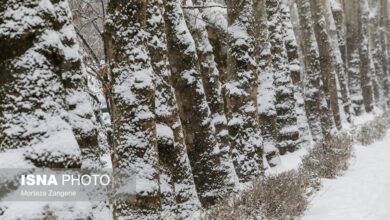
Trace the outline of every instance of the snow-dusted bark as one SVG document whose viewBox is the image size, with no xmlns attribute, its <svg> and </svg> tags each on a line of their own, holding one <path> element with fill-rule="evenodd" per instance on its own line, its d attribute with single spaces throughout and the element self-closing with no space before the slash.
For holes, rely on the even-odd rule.
<svg viewBox="0 0 390 220">
<path fill-rule="evenodd" d="M 283 37 L 285 44 L 289 64 L 289 68 L 291 76 L 292 81 L 294 86 L 294 97 L 296 101 L 295 108 L 297 120 L 297 124 L 300 136 L 298 142 L 298 147 L 308 146 L 311 140 L 310 131 L 306 114 L 305 109 L 305 105 L 303 97 L 302 86 L 301 74 L 302 70 L 301 64 L 299 58 L 298 43 L 295 36 L 290 14 L 290 9 L 285 3 L 281 3 L 281 16 L 283 27 Z"/>
<path fill-rule="evenodd" d="M 79 167 L 81 163 L 80 150 L 85 158 L 92 158 L 97 147 L 97 134 L 94 122 L 95 118 L 86 88 L 85 73 L 83 68 L 74 30 L 71 24 L 70 10 L 66 1 L 46 1 L 44 5 L 37 1 L 26 2 L 24 1 L 10 0 L 2 3 L 0 20 L 0 47 L 2 51 L 0 58 L 1 71 L 0 108 L 0 152 L 9 149 L 27 147 L 26 157 L 34 162 L 37 166 L 60 167 Z"/>
<path fill-rule="evenodd" d="M 299 15 L 299 19 L 301 38 L 302 52 L 303 52 L 305 68 L 304 91 L 304 96 L 306 111 L 312 135 L 314 141 L 318 143 L 330 135 L 334 123 L 332 113 L 326 102 L 323 90 L 323 84 L 321 78 L 321 73 L 319 55 L 317 43 L 313 27 L 313 22 L 311 14 L 310 4 L 309 0 L 296 0 Z"/>
<path fill-rule="evenodd" d="M 282 155 L 286 153 L 286 151 L 294 151 L 297 147 L 299 136 L 295 108 L 296 101 L 294 97 L 294 86 L 291 79 L 287 53 L 283 37 L 281 14 L 281 0 L 266 0 L 266 7 L 268 22 L 269 39 L 271 45 L 270 49 L 271 53 L 271 72 L 273 76 L 273 84 L 275 91 L 275 98 L 274 103 L 277 114 L 276 125 L 276 145 Z"/>
<path fill-rule="evenodd" d="M 367 0 L 361 0 L 359 3 L 360 20 L 359 25 L 360 23 L 359 32 L 359 41 L 360 45 L 359 47 L 360 67 L 361 87 L 362 87 L 364 106 L 366 112 L 372 112 L 374 105 L 374 99 L 371 68 L 372 66 L 372 59 L 369 46 L 369 26 L 368 28 L 369 20 L 369 8 Z"/>
<path fill-rule="evenodd" d="M 351 98 L 352 106 L 355 114 L 358 115 L 362 114 L 364 111 L 363 106 L 363 94 L 361 86 L 360 71 L 360 64 L 359 49 L 360 45 L 359 24 L 359 1 L 349 1 L 344 3 L 344 7 L 345 17 L 347 36 L 347 51 L 348 81 Z"/>
<path fill-rule="evenodd" d="M 200 203 L 198 199 L 185 143 L 183 130 L 179 116 L 177 103 L 171 81 L 171 73 L 167 55 L 168 55 L 165 31 L 165 23 L 162 16 L 163 5 L 161 0 L 149 0 L 147 12 L 147 26 L 146 30 L 149 35 L 148 45 L 152 66 L 156 76 L 155 83 L 156 84 L 155 111 L 157 127 L 157 141 L 160 163 L 160 185 L 162 200 L 162 218 L 177 218 L 184 219 L 188 218 L 195 212 L 199 211 L 200 207 Z"/>
<path fill-rule="evenodd" d="M 345 118 L 341 118 L 342 122 L 346 121 L 350 122 L 352 121 L 350 96 L 348 86 L 347 79 L 347 75 L 345 67 L 344 62 L 340 48 L 339 42 L 343 42 L 344 36 L 341 35 L 342 31 L 336 27 L 336 23 L 334 18 L 331 5 L 330 0 L 323 0 L 322 3 L 324 11 L 325 21 L 326 19 L 326 25 L 329 35 L 332 48 L 332 55 L 334 58 L 336 65 L 335 67 L 338 84 L 337 85 L 340 90 L 339 93 L 339 97 L 341 94 L 341 106 L 343 106 L 341 112 L 341 116 L 345 116 Z M 332 0 L 334 6 L 336 4 L 336 0 Z"/>
<path fill-rule="evenodd" d="M 346 68 L 347 60 L 346 56 L 347 51 L 346 44 L 346 31 L 345 20 L 344 11 L 342 3 L 343 0 L 335 0 L 331 1 L 331 8 L 336 28 L 337 32 L 339 49 L 340 49 L 341 55 L 344 65 L 345 69 Z"/>
<path fill-rule="evenodd" d="M 220 81 L 223 82 L 225 81 L 224 78 L 226 76 L 227 66 L 227 52 L 228 48 L 227 41 L 228 36 L 227 29 L 228 25 L 227 18 L 227 9 L 220 7 L 209 7 L 214 5 L 221 6 L 220 4 L 215 3 L 211 0 L 207 0 L 205 4 L 206 7 L 202 9 L 202 17 L 204 21 L 207 26 L 208 36 L 210 42 L 213 48 L 213 53 L 215 61 L 217 65 L 218 70 L 220 74 Z"/>
<path fill-rule="evenodd" d="M 273 85 L 273 76 L 271 70 L 271 59 L 267 15 L 265 5 L 265 0 L 254 0 L 254 15 L 255 21 L 254 23 L 256 48 L 255 53 L 257 66 L 258 82 L 257 100 L 259 124 L 263 141 L 265 158 L 266 158 L 270 166 L 275 166 L 280 162 L 279 151 L 276 147 L 275 139 L 276 131 L 276 111 L 274 103 L 275 93 Z"/>
<path fill-rule="evenodd" d="M 166 0 L 164 3 L 165 9 L 164 18 L 166 25 L 166 32 L 168 48 L 168 56 L 172 72 L 172 84 L 174 88 L 179 108 L 180 116 L 183 125 L 188 152 L 199 197 L 204 206 L 208 206 L 215 203 L 216 199 L 220 198 L 225 194 L 233 191 L 237 183 L 237 177 L 231 160 L 225 155 L 229 152 L 220 151 L 215 134 L 215 128 L 211 118 L 210 110 L 208 105 L 200 71 L 196 49 L 196 45 L 185 22 L 180 0 Z"/>
<path fill-rule="evenodd" d="M 336 57 L 334 56 L 332 43 L 331 38 L 327 29 L 325 14 L 325 9 L 323 4 L 323 0 L 314 0 L 310 2 L 312 16 L 314 23 L 314 30 L 316 37 L 319 50 L 321 71 L 325 94 L 328 104 L 332 110 L 336 127 L 341 130 L 341 125 L 340 108 L 338 100 L 337 81 L 337 68 Z"/>
<path fill-rule="evenodd" d="M 196 45 L 196 49 L 198 57 L 201 75 L 202 75 L 203 83 L 207 101 L 211 112 L 211 118 L 215 128 L 215 133 L 219 148 L 224 156 L 226 157 L 225 160 L 231 160 L 230 143 L 226 116 L 224 110 L 224 102 L 221 91 L 220 73 L 217 67 L 217 63 L 215 61 L 213 53 L 213 48 L 209 40 L 205 22 L 198 18 L 202 16 L 198 9 L 190 9 L 184 11 L 188 27 L 192 35 Z M 186 0 L 186 6 L 194 6 L 191 0 Z"/>
<path fill-rule="evenodd" d="M 87 89 L 85 71 L 83 67 L 74 29 L 71 23 L 71 15 L 67 0 L 51 1 L 33 0 L 29 1 L 15 0 L 1 1 L 0 10 L 0 74 L 0 143 L 1 163 L 7 165 L 0 168 L 9 168 L 7 164 L 15 168 L 31 168 L 35 166 L 53 168 L 78 168 L 82 166 L 86 167 L 96 161 L 97 135 L 95 124 L 95 118 Z M 43 201 L 27 214 L 22 210 L 30 204 L 18 202 L 5 204 L 6 208 L 1 210 L 1 219 L 44 219 L 49 209 L 53 217 L 69 210 L 81 210 L 73 203 L 68 203 L 65 207 Z M 91 218 L 92 207 L 84 207 L 82 218 Z"/>
<path fill-rule="evenodd" d="M 241 181 L 249 181 L 260 174 L 262 169 L 263 149 L 257 114 L 257 79 L 255 58 L 254 53 L 255 51 L 253 27 L 251 26 L 253 21 L 253 6 L 251 0 L 244 0 L 239 5 L 237 1 L 229 0 L 227 3 L 228 12 L 229 34 L 228 39 L 229 43 L 228 62 L 228 67 L 224 91 L 229 130 L 233 152 L 233 158 L 237 173 Z"/>
<path fill-rule="evenodd" d="M 106 50 L 112 76 L 112 104 L 113 142 L 113 154 L 112 161 L 114 170 L 123 176 L 124 182 L 119 183 L 118 193 L 124 194 L 124 198 L 117 199 L 113 205 L 113 215 L 115 219 L 157 219 L 160 213 L 159 165 L 156 138 L 156 126 L 154 113 L 155 99 L 155 87 L 153 83 L 154 73 L 150 63 L 150 59 L 147 46 L 147 36 L 145 32 L 147 2 L 142 0 L 111 0 L 108 6 L 108 17 L 106 23 Z M 136 192 L 135 198 L 125 198 Z M 132 181 L 132 185 L 128 186 Z"/>
<path fill-rule="evenodd" d="M 384 78 L 382 79 L 384 92 L 384 95 L 386 98 L 388 108 L 390 105 L 390 77 L 389 79 L 390 69 L 388 68 L 389 60 L 389 51 L 387 50 L 387 46 L 389 43 L 389 38 L 384 30 L 385 30 L 389 23 L 390 25 L 389 16 L 389 4 L 387 0 L 379 0 L 379 27 L 381 51 L 381 63 L 383 70 L 383 74 Z"/>
<path fill-rule="evenodd" d="M 384 71 L 386 68 L 382 67 L 381 63 L 382 55 L 382 50 L 380 42 L 379 18 L 379 6 L 378 2 L 371 2 L 370 10 L 371 10 L 370 20 L 369 24 L 370 24 L 369 30 L 370 34 L 370 48 L 372 56 L 375 74 L 373 77 L 375 81 L 373 80 L 374 91 L 376 104 L 383 109 L 387 109 L 386 104 L 386 100 L 384 92 L 384 83 L 387 76 Z"/>
</svg>

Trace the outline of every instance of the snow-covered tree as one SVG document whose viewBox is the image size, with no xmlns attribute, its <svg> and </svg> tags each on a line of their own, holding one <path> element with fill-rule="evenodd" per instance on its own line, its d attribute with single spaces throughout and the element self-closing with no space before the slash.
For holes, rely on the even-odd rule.
<svg viewBox="0 0 390 220">
<path fill-rule="evenodd" d="M 98 144 L 95 117 L 87 87 L 85 71 L 80 54 L 75 31 L 71 21 L 71 12 L 67 1 L 63 0 L 52 1 L 33 0 L 29 1 L 13 0 L 1 1 L 0 12 L 0 63 L 0 152 L 4 153 L 1 160 L 2 164 L 1 168 L 29 168 L 33 167 L 56 168 L 88 168 L 99 160 L 97 153 Z M 19 202 L 8 204 L 7 208 L 1 213 L 3 219 L 43 219 L 50 211 L 52 216 L 56 216 L 68 209 L 80 211 L 78 207 L 72 203 L 58 205 L 46 202 L 37 203 L 32 212 L 22 212 L 23 208 L 29 204 Z M 85 206 L 80 218 L 92 218 L 89 208 Z"/>
<path fill-rule="evenodd" d="M 193 213 L 199 211 L 200 207 L 200 203 L 198 199 L 185 143 L 184 134 L 179 115 L 177 103 L 171 81 L 171 73 L 167 55 L 168 55 L 165 31 L 165 24 L 162 13 L 163 9 L 162 1 L 158 0 L 149 0 L 147 12 L 147 23 L 146 30 L 149 35 L 148 47 L 151 59 L 152 67 L 155 73 L 156 96 L 155 97 L 155 107 L 157 138 L 157 143 L 159 155 L 160 167 L 160 187 L 162 199 L 162 218 L 178 218 L 183 219 L 190 218 Z"/>
<path fill-rule="evenodd" d="M 300 136 L 298 142 L 298 147 L 304 146 L 308 146 L 311 140 L 310 135 L 310 130 L 308 124 L 305 108 L 305 104 L 303 96 L 302 87 L 302 82 L 301 77 L 302 73 L 301 63 L 299 59 L 299 52 L 298 43 L 294 31 L 289 8 L 287 4 L 282 2 L 281 7 L 281 19 L 283 26 L 283 37 L 285 44 L 288 59 L 291 78 L 294 85 L 294 97 L 296 101 L 296 105 L 295 107 L 297 120 L 297 124 Z"/>
<path fill-rule="evenodd" d="M 360 70 L 359 49 L 360 45 L 359 40 L 360 39 L 359 34 L 359 1 L 351 1 L 349 2 L 344 2 L 345 21 L 346 25 L 347 39 L 347 55 L 348 77 L 348 81 L 351 98 L 352 106 L 353 110 L 356 115 L 360 115 L 364 111 L 363 106 L 363 97 L 361 85 L 360 80 Z"/>
<path fill-rule="evenodd" d="M 372 112 L 374 105 L 374 99 L 371 68 L 372 66 L 372 59 L 369 46 L 369 8 L 367 0 L 361 0 L 359 3 L 360 20 L 359 23 L 359 47 L 360 69 L 360 79 L 363 95 L 364 106 L 366 112 Z"/>
<path fill-rule="evenodd" d="M 349 92 L 347 80 L 347 76 L 344 62 L 340 48 L 339 42 L 343 43 L 345 38 L 342 34 L 343 31 L 342 28 L 337 28 L 335 19 L 333 15 L 332 9 L 332 5 L 338 4 L 336 0 L 332 1 L 334 3 L 331 4 L 330 0 L 323 0 L 322 2 L 324 13 L 326 27 L 329 35 L 330 41 L 332 48 L 332 55 L 335 61 L 335 67 L 337 79 L 338 82 L 337 87 L 339 91 L 339 95 L 341 95 L 341 101 L 340 106 L 342 106 L 341 110 L 340 110 L 342 122 L 352 122 L 352 117 L 351 112 L 352 112 Z"/>
<path fill-rule="evenodd" d="M 267 15 L 265 5 L 265 0 L 254 0 L 254 16 L 255 20 L 254 25 L 255 31 L 256 57 L 258 80 L 258 85 L 257 100 L 259 124 L 261 130 L 261 134 L 263 138 L 264 153 L 268 163 L 271 166 L 275 166 L 280 162 L 279 151 L 276 147 L 275 137 L 276 133 L 276 111 L 274 103 L 275 95 L 273 84 L 273 76 L 271 70 L 271 55 L 269 37 Z"/>
<path fill-rule="evenodd" d="M 231 156 L 230 143 L 227 124 L 227 121 L 224 109 L 224 102 L 221 90 L 220 73 L 217 67 L 217 64 L 214 59 L 213 48 L 209 40 L 205 22 L 201 19 L 198 18 L 203 16 L 198 9 L 190 9 L 184 11 L 187 24 L 195 42 L 199 65 L 206 97 L 211 113 L 211 119 L 215 129 L 215 134 L 218 142 L 218 146 L 226 160 L 231 160 Z M 186 0 L 186 6 L 194 6 L 191 0 Z"/>
<path fill-rule="evenodd" d="M 286 151 L 294 151 L 298 145 L 297 141 L 299 138 L 295 108 L 296 101 L 294 97 L 294 86 L 291 79 L 287 53 L 283 37 L 283 32 L 282 28 L 283 26 L 281 18 L 281 0 L 266 0 L 266 9 L 269 27 L 268 27 L 270 44 L 271 58 L 271 72 L 273 76 L 273 84 L 275 91 L 275 98 L 274 103 L 277 115 L 276 122 L 276 128 L 277 132 L 276 137 L 276 145 L 282 155 L 286 153 Z"/>
<path fill-rule="evenodd" d="M 382 79 L 381 79 L 383 83 L 384 94 L 386 98 L 387 103 L 387 107 L 389 107 L 390 105 L 390 80 L 389 75 L 390 71 L 388 66 L 390 62 L 389 61 L 389 52 L 387 48 L 388 43 L 389 39 L 385 31 L 390 24 L 389 20 L 388 22 L 389 16 L 389 4 L 387 0 L 379 0 L 378 11 L 379 9 L 379 34 L 381 49 L 381 63 L 383 70 L 383 74 L 384 78 Z"/>
<path fill-rule="evenodd" d="M 237 173 L 241 181 L 248 181 L 252 180 L 261 173 L 262 168 L 263 150 L 262 140 L 258 123 L 257 106 L 257 80 L 256 65 L 254 53 L 255 52 L 254 35 L 252 24 L 253 20 L 253 2 L 250 0 L 244 0 L 240 2 L 229 0 L 227 3 L 229 31 L 228 41 L 229 49 L 227 63 L 228 66 L 227 71 L 226 82 L 224 86 L 225 103 L 227 112 L 229 131 L 233 152 L 233 158 Z"/>
<path fill-rule="evenodd" d="M 154 73 L 150 61 L 147 42 L 147 36 L 145 30 L 147 19 L 146 15 L 147 1 L 141 0 L 110 0 L 108 7 L 108 15 L 106 23 L 105 41 L 108 60 L 110 65 L 112 78 L 112 105 L 113 143 L 112 163 L 114 171 L 121 175 L 123 182 L 117 182 L 118 186 L 117 193 L 121 196 L 113 203 L 113 216 L 117 219 L 156 219 L 160 214 L 159 162 L 156 138 L 156 126 L 154 113 L 155 99 Z"/>
<path fill-rule="evenodd" d="M 310 2 L 312 16 L 314 23 L 314 30 L 316 37 L 319 50 L 320 58 L 320 63 L 322 79 L 324 86 L 324 90 L 326 99 L 333 113 L 335 123 L 337 128 L 341 130 L 341 125 L 340 108 L 338 100 L 337 79 L 336 57 L 333 52 L 333 48 L 331 40 L 327 26 L 325 16 L 325 11 L 324 6 L 322 0 L 314 0 Z"/>
<path fill-rule="evenodd" d="M 299 14 L 299 20 L 301 37 L 302 53 L 303 51 L 305 69 L 304 90 L 304 97 L 307 116 L 312 135 L 314 141 L 318 143 L 320 142 L 330 135 L 332 129 L 334 124 L 333 119 L 333 115 L 326 102 L 321 77 L 320 61 L 317 42 L 314 32 L 309 0 L 296 0 L 297 7 Z"/>
<path fill-rule="evenodd" d="M 180 0 L 166 0 L 164 3 L 165 9 L 164 18 L 166 25 L 166 31 L 168 50 L 168 56 L 172 72 L 172 84 L 174 88 L 178 104 L 180 115 L 184 130 L 188 153 L 193 172 L 195 182 L 197 189 L 198 195 L 203 205 L 207 207 L 227 193 L 232 192 L 235 188 L 238 180 L 231 159 L 225 156 L 228 152 L 220 151 L 215 134 L 215 128 L 212 121 L 210 109 L 207 102 L 206 95 L 203 85 L 201 71 L 199 65 L 195 42 L 186 24 Z"/>
<path fill-rule="evenodd" d="M 369 39 L 370 48 L 372 55 L 373 62 L 375 74 L 374 73 L 373 78 L 376 78 L 376 83 L 374 80 L 373 83 L 376 103 L 379 107 L 383 109 L 387 109 L 386 103 L 385 90 L 384 86 L 388 76 L 384 73 L 386 68 L 381 65 L 382 59 L 382 50 L 380 42 L 379 18 L 379 1 L 370 1 L 370 8 L 371 14 L 369 22 L 369 30 L 370 34 Z"/>
<path fill-rule="evenodd" d="M 79 167 L 81 163 L 80 150 L 85 158 L 95 157 L 93 148 L 97 148 L 97 134 L 94 122 L 95 118 L 86 88 L 86 78 L 80 55 L 75 33 L 71 23 L 70 10 L 66 1 L 47 2 L 41 5 L 39 1 L 28 2 L 13 0 L 2 3 L 0 14 L 1 23 L 0 28 L 2 54 L 0 62 L 2 75 L 0 94 L 1 99 L 0 104 L 0 147 L 1 151 L 18 148 L 26 148 L 30 152 L 25 155 L 38 166 L 57 167 Z"/>
</svg>

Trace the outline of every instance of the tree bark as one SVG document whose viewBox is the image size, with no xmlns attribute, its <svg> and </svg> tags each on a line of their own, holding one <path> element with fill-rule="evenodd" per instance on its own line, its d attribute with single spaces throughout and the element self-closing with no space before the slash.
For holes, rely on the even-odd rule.
<svg viewBox="0 0 390 220">
<path fill-rule="evenodd" d="M 271 58 L 269 37 L 267 16 L 265 4 L 265 0 L 254 0 L 254 14 L 255 22 L 254 24 L 256 48 L 255 53 L 257 66 L 258 84 L 257 100 L 259 124 L 262 137 L 263 137 L 264 153 L 269 165 L 272 167 L 280 164 L 279 151 L 276 147 L 275 137 L 277 133 L 276 128 L 276 111 L 274 103 L 275 93 L 273 85 L 273 76 L 271 70 Z"/>
<path fill-rule="evenodd" d="M 253 4 L 251 0 L 245 0 L 239 3 L 237 1 L 227 0 L 229 41 L 228 64 L 226 84 L 224 86 L 225 91 L 224 93 L 226 102 L 229 131 L 233 152 L 233 159 L 238 176 L 244 182 L 252 180 L 261 174 L 262 170 L 263 147 L 260 132 L 257 115 L 257 80 L 255 56 L 254 32 L 251 26 L 253 21 Z"/>
<path fill-rule="evenodd" d="M 369 19 L 369 13 L 367 0 L 361 0 L 359 4 L 360 4 L 360 29 L 359 27 L 360 36 L 359 40 L 360 40 L 359 54 L 361 63 L 359 64 L 361 65 L 360 70 L 361 84 L 363 95 L 363 99 L 366 112 L 371 112 L 374 107 L 374 97 L 372 83 L 372 75 L 371 73 L 372 59 L 369 47 L 369 31 L 368 27 Z"/>
<path fill-rule="evenodd" d="M 172 71 L 172 84 L 174 88 L 179 108 L 180 116 L 183 125 L 187 147 L 199 198 L 204 206 L 207 207 L 215 203 L 217 199 L 234 190 L 237 182 L 237 177 L 233 165 L 229 160 L 225 159 L 225 152 L 219 150 L 214 132 L 215 128 L 211 120 L 210 110 L 208 106 L 198 63 L 195 43 L 186 25 L 182 9 L 180 5 L 181 0 L 164 0 L 165 11 L 164 18 L 166 25 L 166 32 L 168 47 L 168 56 Z"/>
<path fill-rule="evenodd" d="M 331 41 L 331 39 L 327 30 L 326 23 L 324 7 L 322 4 L 322 0 L 312 0 L 311 5 L 312 17 L 314 21 L 314 30 L 316 37 L 319 50 L 320 59 L 320 63 L 322 78 L 324 85 L 324 90 L 326 98 L 328 105 L 332 110 L 334 119 L 336 126 L 339 130 L 342 128 L 341 122 L 340 111 L 338 100 L 337 84 L 336 73 L 336 62 Z"/>
<path fill-rule="evenodd" d="M 157 143 L 159 155 L 160 167 L 160 182 L 162 210 L 162 218 L 176 218 L 183 219 L 190 218 L 193 213 L 200 210 L 200 203 L 197 195 L 192 171 L 187 152 L 182 124 L 179 117 L 177 102 L 171 80 L 171 72 L 169 64 L 164 20 L 162 16 L 163 5 L 161 1 L 157 0 L 149 0 L 147 12 L 147 17 L 146 30 L 149 34 L 148 48 L 150 53 L 152 67 L 155 73 L 156 94 L 155 99 L 155 103 L 156 107 L 155 111 L 157 127 Z"/>
<path fill-rule="evenodd" d="M 299 136 L 299 132 L 297 128 L 297 122 L 295 108 L 296 101 L 294 97 L 294 89 L 288 64 L 288 59 L 283 37 L 281 14 L 281 0 L 266 0 L 266 8 L 269 25 L 268 29 L 270 36 L 271 52 L 271 56 L 273 81 L 273 85 L 275 89 L 275 99 L 274 103 L 277 114 L 276 125 L 277 130 L 276 147 L 278 148 L 281 155 L 285 154 L 288 151 L 292 152 L 296 149 Z"/>
<path fill-rule="evenodd" d="M 155 88 L 153 83 L 154 73 L 150 61 L 147 45 L 147 38 L 145 34 L 147 1 L 141 0 L 111 0 L 108 6 L 108 16 L 106 24 L 106 45 L 107 57 L 110 65 L 112 78 L 112 109 L 113 139 L 113 151 L 112 162 L 114 171 L 122 176 L 117 182 L 120 190 L 125 185 L 133 184 L 134 189 L 128 187 L 120 192 L 122 196 L 113 202 L 113 218 L 118 219 L 130 218 L 135 219 L 154 219 L 159 218 L 161 209 L 160 200 L 159 175 L 159 162 L 156 138 L 156 125 L 154 113 L 155 107 Z M 134 192 L 136 198 L 130 198 Z"/>
<path fill-rule="evenodd" d="M 328 107 L 323 90 L 324 86 L 321 79 L 321 74 L 318 47 L 313 27 L 313 21 L 312 19 L 309 0 L 296 0 L 299 18 L 301 38 L 301 42 L 304 59 L 306 78 L 304 83 L 306 110 L 313 139 L 316 143 L 320 143 L 325 139 L 330 136 L 334 124 L 332 112 Z"/>
</svg>

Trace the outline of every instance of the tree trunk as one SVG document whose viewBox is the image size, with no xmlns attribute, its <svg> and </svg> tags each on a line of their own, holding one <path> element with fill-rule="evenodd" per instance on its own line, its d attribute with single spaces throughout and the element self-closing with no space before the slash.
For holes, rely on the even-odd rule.
<svg viewBox="0 0 390 220">
<path fill-rule="evenodd" d="M 271 47 L 271 55 L 272 67 L 271 71 L 274 78 L 273 81 L 273 85 L 275 89 L 275 98 L 274 103 L 277 114 L 276 124 L 277 132 L 277 143 L 276 145 L 281 155 L 285 154 L 288 151 L 292 152 L 296 149 L 299 136 L 299 132 L 297 128 L 297 122 L 295 110 L 295 105 L 296 101 L 294 97 L 294 88 L 290 74 L 288 63 L 288 59 L 283 37 L 281 14 L 281 0 L 266 0 L 266 8 L 269 26 L 268 28 Z"/>
<path fill-rule="evenodd" d="M 245 0 L 238 4 L 237 1 L 227 0 L 228 16 L 229 46 L 228 59 L 227 80 L 224 86 L 225 91 L 224 93 L 226 102 L 229 131 L 233 152 L 233 159 L 238 176 L 244 182 L 252 180 L 262 172 L 263 147 L 260 132 L 257 115 L 257 79 L 255 58 L 254 53 L 255 47 L 253 30 L 251 26 L 253 21 L 253 5 L 251 0 Z"/>
<path fill-rule="evenodd" d="M 183 125 L 188 152 L 199 197 L 202 203 L 206 207 L 211 205 L 224 195 L 234 190 L 237 182 L 237 178 L 232 163 L 223 155 L 227 152 L 222 152 L 218 147 L 215 135 L 215 128 L 211 120 L 210 110 L 208 106 L 198 63 L 195 43 L 186 25 L 182 9 L 180 6 L 181 0 L 168 0 L 164 1 L 165 9 L 164 19 L 166 24 L 166 32 L 168 47 L 168 56 L 172 71 L 172 82 L 175 92 L 179 108 L 180 116 Z"/>
<path fill-rule="evenodd" d="M 359 1 L 344 1 L 344 8 L 346 24 L 347 42 L 348 77 L 350 94 L 351 96 L 352 106 L 356 115 L 362 114 L 364 110 L 362 109 L 363 99 L 362 88 L 361 88 L 359 51 L 360 44 L 359 41 L 360 38 L 359 33 L 359 15 L 360 17 L 359 8 Z"/>
<path fill-rule="evenodd" d="M 371 16 L 369 24 L 370 24 L 369 30 L 370 34 L 370 48 L 372 55 L 375 72 L 374 76 L 376 79 L 373 84 L 374 88 L 375 99 L 378 105 L 381 109 L 386 110 L 387 108 L 386 103 L 385 90 L 384 86 L 385 86 L 384 82 L 387 77 L 385 73 L 381 63 L 383 54 L 380 42 L 380 38 L 379 19 L 380 11 L 378 7 L 379 5 L 379 1 L 376 1 L 369 9 L 373 11 L 375 16 Z"/>
<path fill-rule="evenodd" d="M 305 105 L 303 97 L 301 76 L 302 69 L 301 64 L 299 58 L 299 53 L 298 44 L 295 36 L 290 14 L 290 10 L 288 6 L 282 3 L 281 16 L 283 26 L 282 27 L 284 33 L 283 36 L 287 53 L 288 60 L 291 77 L 294 87 L 294 97 L 296 101 L 295 109 L 296 109 L 297 124 L 300 136 L 298 142 L 298 147 L 302 147 L 310 145 L 311 140 L 310 135 L 310 131 L 307 118 L 305 109 Z"/>
<path fill-rule="evenodd" d="M 322 0 L 322 3 L 325 14 L 327 28 L 329 35 L 332 48 L 333 48 L 331 52 L 336 64 L 336 74 L 338 81 L 338 85 L 340 88 L 341 100 L 344 112 L 345 116 L 344 120 L 348 122 L 352 122 L 351 107 L 350 96 L 348 87 L 347 76 L 345 67 L 342 53 L 340 49 L 343 47 L 339 45 L 339 41 L 343 43 L 344 37 L 341 30 L 336 28 L 336 22 L 333 15 L 331 5 L 329 0 Z M 336 4 L 336 2 L 333 3 Z"/>
<path fill-rule="evenodd" d="M 301 42 L 304 59 L 306 78 L 304 83 L 305 93 L 305 104 L 308 119 L 313 139 L 316 143 L 320 143 L 326 138 L 330 136 L 332 129 L 334 125 L 332 112 L 328 107 L 323 90 L 324 86 L 321 79 L 321 74 L 319 56 L 318 47 L 313 27 L 313 22 L 311 13 L 309 0 L 296 0 L 299 17 L 301 38 Z"/>
<path fill-rule="evenodd" d="M 200 12 L 196 9 L 190 9 L 184 11 L 188 27 L 195 41 L 196 47 L 202 79 L 206 97 L 211 113 L 211 119 L 215 129 L 215 134 L 217 139 L 218 147 L 221 152 L 221 156 L 226 157 L 223 159 L 232 162 L 231 148 L 228 131 L 226 116 L 224 110 L 224 101 L 222 95 L 221 89 L 220 74 L 215 61 L 213 53 L 213 49 L 209 40 L 205 22 L 197 18 Z M 192 2 L 191 0 L 187 0 L 186 5 L 189 6 L 193 6 Z"/>
<path fill-rule="evenodd" d="M 384 30 L 386 30 L 387 24 L 388 22 L 390 24 L 388 15 L 389 9 L 388 10 L 389 5 L 387 0 L 379 0 L 380 2 L 378 7 L 379 9 L 379 27 L 381 50 L 381 66 L 382 64 L 384 78 L 382 79 L 384 91 L 384 94 L 386 98 L 387 103 L 387 107 L 389 107 L 390 105 L 390 79 L 389 77 L 390 71 L 388 67 L 389 61 L 389 54 L 387 48 L 388 40 L 389 42 L 388 35 Z"/>
<path fill-rule="evenodd" d="M 372 83 L 371 68 L 372 64 L 372 60 L 369 47 L 369 31 L 368 27 L 369 19 L 369 13 L 367 0 L 361 0 L 359 4 L 360 4 L 360 29 L 359 27 L 360 36 L 359 40 L 360 40 L 359 52 L 360 60 L 360 72 L 361 84 L 363 95 L 363 99 L 366 112 L 372 112 L 374 105 L 374 97 Z"/>
<path fill-rule="evenodd" d="M 255 24 L 254 22 L 255 33 L 256 51 L 255 51 L 257 67 L 258 83 L 257 101 L 258 109 L 259 127 L 260 125 L 261 134 L 263 138 L 264 152 L 269 165 L 272 167 L 280 164 L 279 151 L 276 147 L 275 136 L 276 138 L 276 111 L 274 103 L 275 93 L 273 85 L 273 76 L 271 70 L 271 58 L 267 15 L 265 5 L 265 0 L 254 0 L 254 12 Z"/>
<path fill-rule="evenodd" d="M 161 1 L 157 0 L 149 0 L 147 12 L 147 26 L 146 30 L 149 34 L 148 48 L 150 53 L 152 67 L 156 75 L 155 81 L 156 89 L 155 103 L 156 107 L 155 111 L 157 127 L 157 141 L 160 163 L 160 182 L 162 210 L 162 218 L 178 218 L 183 219 L 190 218 L 193 213 L 200 210 L 200 203 L 197 196 L 194 180 L 185 142 L 183 129 L 180 121 L 176 98 L 172 87 L 170 65 L 169 67 L 167 45 L 165 31 L 165 24 L 162 12 L 163 6 Z"/>
<path fill-rule="evenodd" d="M 314 30 L 316 37 L 319 50 L 321 72 L 322 76 L 322 80 L 324 84 L 324 90 L 325 94 L 328 104 L 332 110 L 334 119 L 336 126 L 339 130 L 342 128 L 340 114 L 340 110 L 338 100 L 337 84 L 336 73 L 336 66 L 337 64 L 333 53 L 333 49 L 330 36 L 327 30 L 326 24 L 325 13 L 324 7 L 322 3 L 323 0 L 312 0 L 311 5 L 312 16 L 314 23 Z"/>
<path fill-rule="evenodd" d="M 47 15 L 39 1 L 26 2 L 22 1 L 5 1 L 0 8 L 1 18 L 0 26 L 1 34 L 0 46 L 2 53 L 0 57 L 1 74 L 0 85 L 0 152 L 10 149 L 21 148 L 26 148 L 25 157 L 33 162 L 36 166 L 58 168 L 70 167 L 75 168 L 81 166 L 84 159 L 96 159 L 97 137 L 95 119 L 90 101 L 86 89 L 85 73 L 82 66 L 81 57 L 78 53 L 78 47 L 75 33 L 69 17 L 70 11 L 68 4 L 64 1 L 49 1 L 48 4 L 54 8 L 59 15 L 51 11 Z M 34 25 L 25 25 L 25 19 L 35 20 Z M 23 13 L 19 16 L 5 17 L 5 13 L 13 15 L 18 11 Z M 37 13 L 32 15 L 23 11 L 30 10 Z"/>
<path fill-rule="evenodd" d="M 114 201 L 113 208 L 113 218 L 118 219 L 157 219 L 160 215 L 159 162 L 156 138 L 156 126 L 154 113 L 155 107 L 155 88 L 153 82 L 154 75 L 147 47 L 147 39 L 145 34 L 147 1 L 141 0 L 111 0 L 108 6 L 108 18 L 106 24 L 106 48 L 108 60 L 111 68 L 112 80 L 112 104 L 113 142 L 113 153 L 112 160 L 114 172 L 120 173 L 123 181 L 118 183 L 122 197 Z M 134 188 L 128 187 L 124 190 L 120 188 L 132 184 Z M 130 198 L 135 193 L 136 198 Z"/>
</svg>

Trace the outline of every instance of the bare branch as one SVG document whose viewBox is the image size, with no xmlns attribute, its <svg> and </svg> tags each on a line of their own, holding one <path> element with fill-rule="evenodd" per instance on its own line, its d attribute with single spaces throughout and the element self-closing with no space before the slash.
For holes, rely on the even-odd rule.
<svg viewBox="0 0 390 220">
<path fill-rule="evenodd" d="M 76 33 L 86 47 L 97 64 L 100 62 L 97 56 L 91 47 L 88 43 L 87 41 L 77 28 L 75 26 Z"/>
</svg>

